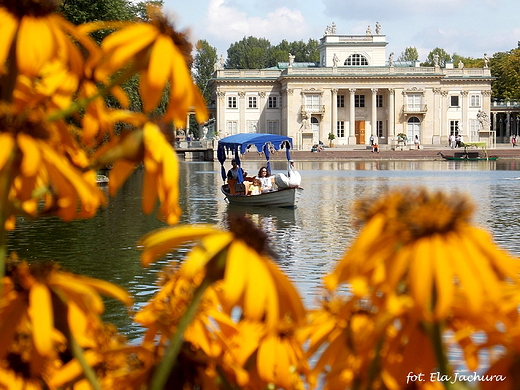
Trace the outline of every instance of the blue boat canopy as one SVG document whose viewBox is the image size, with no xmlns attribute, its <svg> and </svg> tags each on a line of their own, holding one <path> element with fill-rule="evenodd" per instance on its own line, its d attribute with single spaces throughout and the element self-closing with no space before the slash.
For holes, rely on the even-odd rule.
<svg viewBox="0 0 520 390">
<path fill-rule="evenodd" d="M 234 158 L 240 167 L 240 155 L 244 154 L 251 146 L 255 146 L 258 152 L 263 152 L 266 157 L 268 170 L 270 173 L 270 165 L 269 161 L 270 157 L 270 150 L 271 146 L 275 150 L 286 149 L 287 160 L 290 160 L 290 150 L 292 146 L 292 138 L 286 136 L 264 133 L 243 133 L 239 134 L 233 135 L 224 138 L 218 141 L 217 154 L 218 159 L 221 164 L 221 172 L 223 180 L 226 181 L 226 172 L 224 167 L 224 163 L 226 159 L 226 155 L 231 152 L 234 154 Z M 239 182 L 243 181 L 240 169 L 239 171 Z"/>
</svg>

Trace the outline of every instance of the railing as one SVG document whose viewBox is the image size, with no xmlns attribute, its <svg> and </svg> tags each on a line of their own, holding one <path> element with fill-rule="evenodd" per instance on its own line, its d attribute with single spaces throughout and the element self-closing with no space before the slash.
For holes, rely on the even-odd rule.
<svg viewBox="0 0 520 390">
<path fill-rule="evenodd" d="M 421 113 L 426 113 L 427 111 L 427 105 L 425 104 L 421 104 L 417 105 L 404 105 L 402 109 L 402 112 L 405 114 L 416 113 L 414 114 Z"/>
<path fill-rule="evenodd" d="M 225 69 L 221 70 L 217 70 L 217 77 L 220 78 L 278 78 L 282 71 L 275 69 L 260 69 L 256 70 L 254 69 L 250 70 L 242 69 L 238 70 L 230 69 Z"/>
<path fill-rule="evenodd" d="M 325 105 L 302 105 L 301 107 L 301 111 L 304 112 L 306 112 L 310 114 L 322 114 L 322 116 L 325 112 Z"/>
</svg>

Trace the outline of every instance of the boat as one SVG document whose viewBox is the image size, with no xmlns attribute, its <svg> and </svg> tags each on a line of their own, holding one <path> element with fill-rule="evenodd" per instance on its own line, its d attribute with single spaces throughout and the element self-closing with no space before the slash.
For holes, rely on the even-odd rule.
<svg viewBox="0 0 520 390">
<path fill-rule="evenodd" d="M 97 174 L 96 181 L 97 184 L 100 185 L 107 185 L 109 181 L 109 180 L 108 176 L 101 174 Z"/>
<path fill-rule="evenodd" d="M 221 190 L 229 204 L 269 207 L 295 208 L 303 191 L 298 182 L 291 181 L 289 178 L 297 176 L 292 170 L 292 161 L 290 155 L 290 150 L 292 147 L 292 138 L 286 136 L 263 133 L 243 133 L 232 135 L 219 140 L 217 147 L 217 157 L 221 165 L 221 176 L 225 183 L 221 186 Z M 281 149 L 285 149 L 288 163 L 288 172 L 286 177 L 284 174 L 277 174 L 277 189 L 272 191 L 262 193 L 255 195 L 249 195 L 244 184 L 245 179 L 240 168 L 238 172 L 238 178 L 236 181 L 232 180 L 227 180 L 226 170 L 223 165 L 230 153 L 240 167 L 240 156 L 250 150 L 252 146 L 256 147 L 257 152 L 264 154 L 267 162 L 267 168 L 270 173 L 270 154 Z"/>
<path fill-rule="evenodd" d="M 239 205 L 243 205 L 265 207 L 275 207 L 292 208 L 296 207 L 299 199 L 303 190 L 301 187 L 287 188 L 268 192 L 256 195 L 233 195 L 230 193 L 228 184 L 226 184 L 221 187 L 222 192 L 230 204 Z"/>
<path fill-rule="evenodd" d="M 446 160 L 455 161 L 493 161 L 498 159 L 498 156 L 489 156 L 486 149 L 486 142 L 467 142 L 463 143 L 464 151 L 460 152 L 455 152 L 452 156 L 444 155 L 441 151 L 437 154 Z M 481 151 L 477 150 L 475 151 L 467 150 L 473 147 L 482 149 Z"/>
</svg>

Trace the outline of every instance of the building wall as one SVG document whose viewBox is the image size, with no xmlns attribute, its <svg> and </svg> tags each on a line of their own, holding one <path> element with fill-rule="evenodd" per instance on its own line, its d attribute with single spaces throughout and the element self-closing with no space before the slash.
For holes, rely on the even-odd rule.
<svg viewBox="0 0 520 390">
<path fill-rule="evenodd" d="M 329 132 L 336 134 L 335 145 L 368 144 L 371 133 L 377 136 L 377 125 L 382 126 L 378 143 L 392 145 L 397 142 L 397 134 L 404 133 L 411 137 L 418 136 L 423 145 L 447 145 L 450 132 L 461 133 L 466 141 L 490 140 L 489 125 L 478 120 L 477 114 L 482 111 L 489 115 L 492 77 L 488 68 L 455 68 L 394 66 L 392 61 L 386 62 L 385 41 L 384 36 L 358 36 L 360 43 L 353 45 L 356 36 L 329 36 L 322 37 L 320 49 L 327 66 L 286 63 L 278 69 L 242 70 L 216 69 L 211 85 L 215 96 L 216 108 L 216 130 L 221 137 L 239 132 L 274 132 L 292 137 L 296 148 L 305 149 L 320 141 L 327 143 Z M 343 66 L 345 56 L 361 52 L 376 66 Z M 269 96 L 278 98 L 276 107 L 269 107 Z M 337 99 L 342 96 L 344 107 L 337 107 Z M 235 98 L 235 107 L 229 107 L 229 98 Z M 382 107 L 378 107 L 376 99 L 382 99 Z M 334 53 L 339 57 L 339 61 L 333 61 Z M 251 106 L 252 99 L 257 105 Z M 364 127 L 364 135 L 360 132 Z"/>
</svg>

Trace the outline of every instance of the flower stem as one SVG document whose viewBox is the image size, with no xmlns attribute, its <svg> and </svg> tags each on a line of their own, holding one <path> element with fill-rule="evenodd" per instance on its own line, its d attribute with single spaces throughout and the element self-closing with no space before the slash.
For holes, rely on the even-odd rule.
<svg viewBox="0 0 520 390">
<path fill-rule="evenodd" d="M 436 321 L 428 326 L 429 332 L 430 337 L 436 358 L 438 365 L 439 373 L 442 377 L 451 378 L 451 372 L 449 368 L 449 364 L 446 355 L 442 338 L 442 328 L 440 323 Z M 454 389 L 450 381 L 443 381 L 442 383 L 447 390 Z"/>
<path fill-rule="evenodd" d="M 6 260 L 8 255 L 7 247 L 8 235 L 7 237 L 6 223 L 10 215 L 11 208 L 9 204 L 9 194 L 13 180 L 14 180 L 13 168 L 12 168 L 16 152 L 16 150 L 12 150 L 2 170 L 0 170 L 0 297 L 2 296 L 3 282 L 3 278 L 5 275 Z"/>
<path fill-rule="evenodd" d="M 157 367 L 153 375 L 151 383 L 150 390 L 163 390 L 166 383 L 179 354 L 183 341 L 184 332 L 195 316 L 205 291 L 213 282 L 215 279 L 207 274 L 206 275 L 200 285 L 195 290 L 191 301 L 185 312 L 179 321 L 177 328 L 170 340 L 170 344 L 165 355 Z"/>
</svg>

